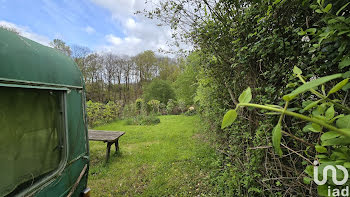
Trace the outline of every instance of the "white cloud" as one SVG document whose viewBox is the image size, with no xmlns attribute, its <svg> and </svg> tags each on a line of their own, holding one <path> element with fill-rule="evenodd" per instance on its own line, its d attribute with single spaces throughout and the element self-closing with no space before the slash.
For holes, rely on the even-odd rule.
<svg viewBox="0 0 350 197">
<path fill-rule="evenodd" d="M 136 27 L 136 23 L 135 23 L 134 19 L 130 18 L 128 19 L 127 19 L 126 23 L 126 27 L 129 29 L 134 29 Z"/>
<path fill-rule="evenodd" d="M 44 45 L 49 46 L 50 39 L 48 37 L 37 34 L 31 31 L 30 28 L 23 26 L 17 25 L 13 23 L 7 21 L 1 20 L 0 22 L 0 26 L 9 27 L 7 28 L 12 28 L 19 32 L 20 35 L 27 38 L 35 41 L 39 43 Z"/>
<path fill-rule="evenodd" d="M 137 15 L 133 14 L 137 11 L 140 11 L 146 8 L 150 4 L 145 4 L 144 0 L 92 0 L 96 4 L 107 9 L 111 12 L 113 21 L 122 26 L 122 31 L 124 35 L 119 37 L 111 34 L 105 36 L 108 45 L 100 46 L 98 50 L 102 51 L 106 50 L 110 52 L 125 54 L 130 55 L 135 55 L 145 50 L 152 50 L 156 52 L 159 50 L 167 51 L 174 50 L 171 46 L 170 48 L 168 44 L 172 42 L 171 34 L 172 30 L 168 27 L 163 27 L 157 26 L 158 21 L 151 20 L 141 15 Z"/>
<path fill-rule="evenodd" d="M 130 36 L 122 38 L 116 36 L 112 34 L 110 34 L 105 37 L 108 42 L 108 44 L 103 46 L 100 46 L 97 50 L 102 53 L 105 52 L 110 52 L 118 54 L 136 55 L 136 54 L 148 49 L 147 47 L 143 46 L 144 41 L 141 39 L 136 37 Z"/>
<path fill-rule="evenodd" d="M 86 31 L 88 34 L 92 34 L 96 32 L 95 29 L 90 26 L 86 26 L 88 27 L 85 27 L 84 31 L 85 29 L 85 33 Z"/>
<path fill-rule="evenodd" d="M 113 35 L 114 34 L 110 34 L 106 36 L 106 38 L 108 41 L 109 42 L 112 44 L 117 46 L 121 44 L 122 43 L 122 39 L 118 37 Z"/>
</svg>

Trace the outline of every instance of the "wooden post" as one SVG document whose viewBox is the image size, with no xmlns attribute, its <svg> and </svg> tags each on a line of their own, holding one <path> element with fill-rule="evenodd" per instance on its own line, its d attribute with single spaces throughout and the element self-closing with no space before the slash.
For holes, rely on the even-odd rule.
<svg viewBox="0 0 350 197">
<path fill-rule="evenodd" d="M 117 153 L 119 150 L 119 144 L 118 140 L 119 140 L 118 138 L 115 142 L 115 152 Z"/>
<path fill-rule="evenodd" d="M 106 164 L 108 162 L 110 154 L 110 150 L 111 146 L 113 143 L 109 142 L 107 142 L 106 156 Z"/>
</svg>

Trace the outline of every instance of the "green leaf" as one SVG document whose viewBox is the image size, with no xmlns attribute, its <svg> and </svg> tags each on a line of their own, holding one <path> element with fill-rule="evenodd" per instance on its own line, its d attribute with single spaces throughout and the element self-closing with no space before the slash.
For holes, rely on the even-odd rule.
<svg viewBox="0 0 350 197">
<path fill-rule="evenodd" d="M 313 102 L 312 100 L 306 100 L 302 102 L 302 107 L 304 108 Z"/>
<path fill-rule="evenodd" d="M 350 83 L 346 84 L 342 89 L 344 91 L 348 91 L 346 90 L 350 89 Z"/>
<path fill-rule="evenodd" d="M 310 176 L 313 176 L 313 165 L 309 165 L 305 168 L 304 172 Z"/>
<path fill-rule="evenodd" d="M 321 118 L 321 116 L 325 113 L 327 106 L 327 105 L 328 104 L 324 103 L 320 105 L 318 105 L 318 106 L 314 111 L 313 109 L 312 115 L 316 117 Z"/>
<path fill-rule="evenodd" d="M 221 129 L 223 129 L 229 126 L 234 122 L 237 117 L 237 113 L 236 110 L 229 110 L 224 116 L 221 127 Z"/>
<path fill-rule="evenodd" d="M 281 124 L 279 122 L 274 128 L 272 132 L 272 141 L 275 152 L 280 156 L 282 156 L 283 153 L 280 147 L 281 139 L 282 135 L 281 130 L 282 132 L 281 128 Z"/>
<path fill-rule="evenodd" d="M 335 121 L 335 120 L 340 118 L 345 116 L 343 115 L 345 114 L 341 114 L 335 117 L 330 120 L 331 123 Z"/>
<path fill-rule="evenodd" d="M 319 125 L 315 123 L 312 123 L 311 126 L 311 128 L 309 128 L 310 131 L 315 132 L 321 132 L 322 131 L 322 127 Z"/>
<path fill-rule="evenodd" d="M 275 0 L 273 4 L 274 5 L 280 3 L 281 0 Z"/>
<path fill-rule="evenodd" d="M 323 185 L 318 185 L 317 187 L 317 191 L 319 196 L 328 196 L 328 189 L 327 184 Z"/>
<path fill-rule="evenodd" d="M 345 137 L 341 136 L 337 138 L 334 138 L 323 141 L 322 142 L 322 146 L 334 146 L 334 145 L 338 146 L 345 145 L 349 145 L 350 143 L 350 138 Z"/>
<path fill-rule="evenodd" d="M 335 111 L 333 105 L 327 109 L 325 113 L 326 118 L 329 120 L 333 118 L 335 114 Z"/>
<path fill-rule="evenodd" d="M 318 153 L 327 153 L 327 149 L 325 147 L 318 145 L 316 145 L 315 148 Z"/>
<path fill-rule="evenodd" d="M 344 31 L 340 31 L 338 34 L 338 36 L 345 34 L 350 32 L 350 30 L 346 30 Z"/>
<path fill-rule="evenodd" d="M 331 156 L 332 160 L 333 158 L 337 160 L 346 160 L 347 158 L 347 154 L 345 154 L 342 152 L 337 151 L 333 151 Z"/>
<path fill-rule="evenodd" d="M 330 24 L 338 23 L 339 21 L 335 19 L 330 19 L 330 21 L 329 19 L 327 23 Z"/>
<path fill-rule="evenodd" d="M 302 74 L 302 70 L 300 69 L 296 66 L 294 66 L 293 71 L 294 74 L 298 75 Z"/>
<path fill-rule="evenodd" d="M 336 121 L 336 125 L 337 127 L 342 129 L 346 128 L 350 128 L 350 115 L 346 115 L 346 116 L 340 118 Z"/>
<path fill-rule="evenodd" d="M 325 10 L 323 11 L 328 13 L 331 8 L 332 8 L 332 4 L 328 4 L 324 9 Z"/>
<path fill-rule="evenodd" d="M 350 168 L 350 162 L 346 162 L 342 165 L 346 168 Z"/>
<path fill-rule="evenodd" d="M 317 30 L 316 28 L 310 28 L 305 31 L 311 33 L 311 35 L 315 34 Z"/>
<path fill-rule="evenodd" d="M 306 184 L 310 184 L 312 180 L 310 177 L 303 177 L 303 182 Z"/>
<path fill-rule="evenodd" d="M 328 93 L 328 95 L 329 95 L 338 91 L 344 86 L 348 83 L 349 79 L 348 77 L 347 79 L 345 79 L 335 85 Z"/>
<path fill-rule="evenodd" d="M 329 157 L 326 155 L 320 154 L 315 156 L 318 158 L 321 158 L 324 159 Z"/>
<path fill-rule="evenodd" d="M 348 72 L 343 73 L 342 77 L 345 79 L 346 78 L 350 78 L 350 71 L 346 71 Z"/>
<path fill-rule="evenodd" d="M 316 106 L 320 101 L 320 100 L 316 101 L 315 101 L 307 105 L 303 110 L 306 111 Z"/>
<path fill-rule="evenodd" d="M 345 58 L 339 63 L 338 68 L 343 69 L 345 67 L 349 66 L 350 64 L 350 58 L 348 57 Z"/>
<path fill-rule="evenodd" d="M 331 139 L 336 138 L 340 136 L 340 134 L 334 131 L 331 131 L 327 132 L 321 135 L 321 140 L 324 141 Z"/>
<path fill-rule="evenodd" d="M 306 32 L 301 30 L 301 31 L 298 32 L 298 35 L 303 36 L 307 33 Z"/>
<path fill-rule="evenodd" d="M 304 132 L 306 132 L 311 131 L 312 125 L 313 124 L 309 124 L 305 126 L 302 130 Z"/>
<path fill-rule="evenodd" d="M 321 13 L 319 14 L 323 13 L 320 9 L 316 9 L 315 12 L 317 13 Z"/>
<path fill-rule="evenodd" d="M 249 86 L 244 92 L 243 90 L 243 92 L 239 97 L 239 99 L 238 99 L 240 103 L 249 103 L 251 101 L 252 97 L 251 90 Z"/>
<path fill-rule="evenodd" d="M 336 13 L 336 15 L 340 15 L 339 14 L 344 8 L 345 10 L 345 6 L 346 8 L 350 3 L 350 2 L 348 3 L 347 3 L 339 9 Z"/>
<path fill-rule="evenodd" d="M 283 95 L 283 99 L 286 101 L 289 101 L 296 97 L 299 94 L 309 90 L 318 86 L 324 83 L 334 79 L 338 78 L 342 76 L 342 74 L 335 74 L 331 75 L 319 78 L 306 83 L 296 89 L 289 94 L 284 96 Z"/>
</svg>

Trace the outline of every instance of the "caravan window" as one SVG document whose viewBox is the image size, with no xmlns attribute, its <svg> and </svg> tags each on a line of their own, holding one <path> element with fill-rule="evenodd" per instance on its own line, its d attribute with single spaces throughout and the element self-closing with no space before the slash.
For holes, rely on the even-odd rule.
<svg viewBox="0 0 350 197">
<path fill-rule="evenodd" d="M 41 179 L 57 170 L 63 157 L 63 143 L 65 130 L 63 92 L 61 91 L 26 88 L 0 87 L 0 130 L 1 135 L 0 140 L 0 196 L 9 195 L 14 195 L 18 192 L 31 186 Z"/>
</svg>

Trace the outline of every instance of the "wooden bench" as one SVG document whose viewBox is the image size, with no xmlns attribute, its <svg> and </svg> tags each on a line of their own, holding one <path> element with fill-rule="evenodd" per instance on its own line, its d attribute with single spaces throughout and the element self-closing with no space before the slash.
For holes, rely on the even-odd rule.
<svg viewBox="0 0 350 197">
<path fill-rule="evenodd" d="M 106 162 L 108 162 L 110 155 L 110 149 L 112 144 L 115 144 L 115 150 L 117 153 L 119 149 L 119 145 L 118 140 L 121 136 L 125 134 L 125 132 L 113 131 L 94 130 L 88 130 L 88 134 L 89 140 L 94 141 L 103 141 L 103 142 L 107 143 L 106 156 Z"/>
</svg>

